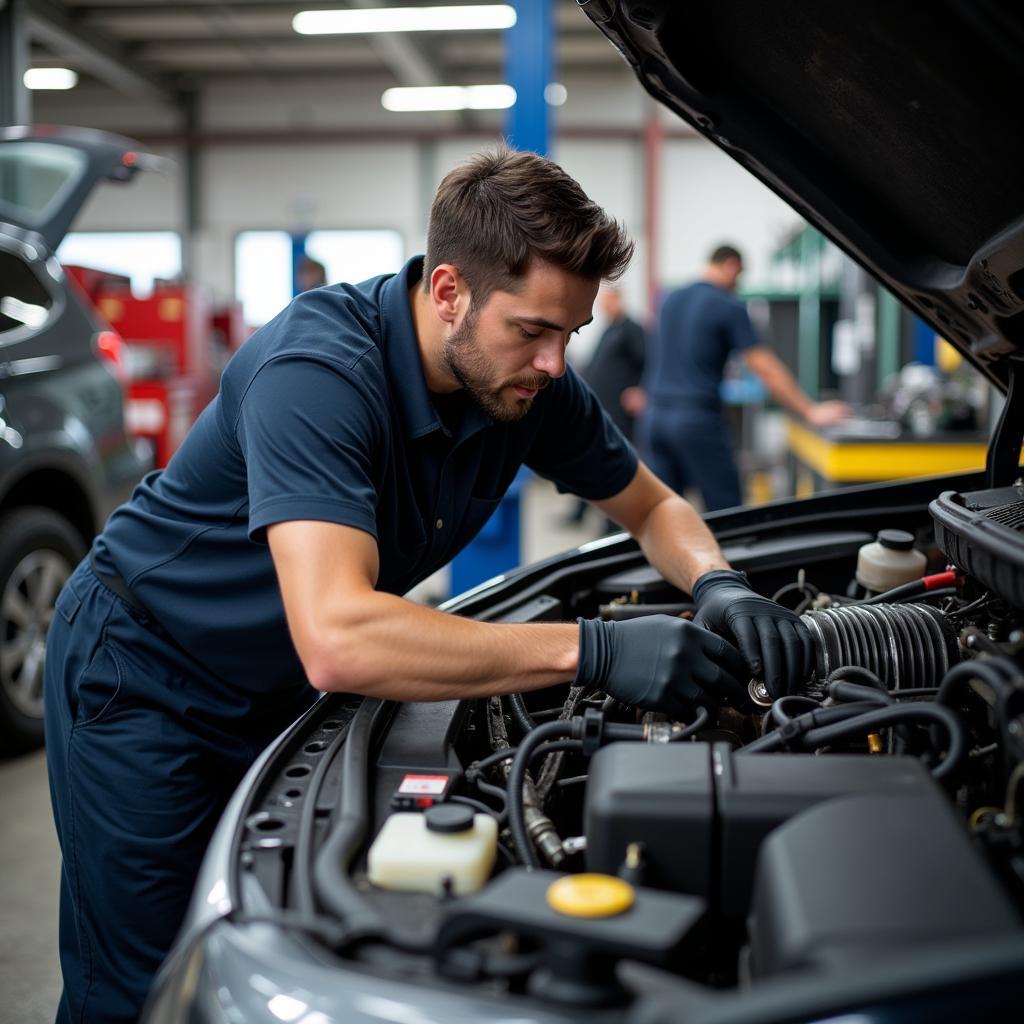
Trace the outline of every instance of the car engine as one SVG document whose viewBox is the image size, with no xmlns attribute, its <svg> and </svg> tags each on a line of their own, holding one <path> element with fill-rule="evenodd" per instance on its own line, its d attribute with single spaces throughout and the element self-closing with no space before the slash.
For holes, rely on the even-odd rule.
<svg viewBox="0 0 1024 1024">
<path fill-rule="evenodd" d="M 486 700 L 400 705 L 335 695 L 327 699 L 255 786 L 238 840 L 238 894 L 247 913 L 279 922 L 344 962 L 437 984 L 532 997 L 563 1007 L 622 1008 L 649 984 L 693 984 L 700 991 L 747 991 L 773 979 L 843 977 L 852 963 L 871 965 L 1007 940 L 1021 943 L 1024 893 L 1024 485 L 942 494 L 922 512 L 893 511 L 897 547 L 915 545 L 925 569 L 911 581 L 877 593 L 858 582 L 857 557 L 887 519 L 839 520 L 777 531 L 733 530 L 722 543 L 731 563 L 747 572 L 753 587 L 800 613 L 815 640 L 816 669 L 799 690 L 772 701 L 761 681 L 752 678 L 743 706 L 698 707 L 682 722 L 569 686 Z M 514 622 L 693 614 L 693 604 L 624 542 L 537 570 L 516 592 L 473 614 L 491 621 Z"/>
</svg>

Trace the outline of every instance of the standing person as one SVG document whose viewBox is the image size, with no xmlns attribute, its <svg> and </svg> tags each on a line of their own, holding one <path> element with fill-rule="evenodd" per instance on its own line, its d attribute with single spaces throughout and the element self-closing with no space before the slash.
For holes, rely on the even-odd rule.
<svg viewBox="0 0 1024 1024">
<path fill-rule="evenodd" d="M 393 700 L 442 700 L 527 691 L 571 680 L 630 704 L 680 715 L 695 704 L 743 692 L 742 679 L 760 672 L 778 694 L 810 674 L 811 637 L 794 613 L 752 593 L 694 510 L 653 476 L 564 359 L 569 337 L 589 320 L 600 280 L 621 274 L 634 248 L 621 230 L 557 164 L 503 147 L 471 159 L 445 176 L 432 203 L 426 251 L 392 275 L 304 292 L 239 350 L 224 371 L 220 388 L 164 471 L 148 475 L 111 519 L 58 598 L 46 655 L 45 698 L 51 792 L 62 855 L 60 952 L 64 984 L 58 1020 L 110 1024 L 136 1020 L 151 980 L 182 920 L 204 848 L 232 789 L 265 744 L 322 691 L 340 691 Z M 654 565 L 695 600 L 706 628 L 668 615 L 620 622 L 490 624 L 441 613 L 399 596 L 452 558 L 481 528 L 522 464 L 589 500 L 633 533 Z"/>
<path fill-rule="evenodd" d="M 597 306 L 606 321 L 606 326 L 582 375 L 584 379 L 618 428 L 632 442 L 634 438 L 635 419 L 643 407 L 643 393 L 640 387 L 645 359 L 646 339 L 643 327 L 627 315 L 620 288 L 607 282 L 598 291 Z M 583 521 L 589 503 L 580 498 L 575 508 L 566 518 L 566 524 L 577 524 Z M 611 530 L 616 524 L 608 524 Z"/>
<path fill-rule="evenodd" d="M 302 292 L 327 285 L 326 269 L 323 263 L 305 255 L 300 263 L 297 274 L 298 290 Z"/>
<path fill-rule="evenodd" d="M 785 365 L 757 336 L 744 303 L 734 293 L 743 268 L 742 256 L 734 246 L 724 244 L 714 250 L 700 280 L 669 293 L 661 306 L 657 332 L 650 345 L 645 387 L 647 403 L 638 434 L 640 452 L 654 473 L 679 494 L 689 487 L 698 489 L 707 512 L 742 504 L 742 496 L 733 443 L 721 406 L 720 389 L 725 365 L 732 352 L 741 353 L 748 368 L 761 379 L 772 398 L 796 416 L 815 426 L 826 426 L 849 416 L 850 408 L 841 402 L 815 402 L 805 394 Z"/>
<path fill-rule="evenodd" d="M 629 440 L 633 440 L 635 417 L 642 403 L 640 388 L 645 363 L 646 339 L 643 327 L 627 314 L 620 289 L 611 283 L 600 287 L 597 299 L 597 307 L 606 319 L 607 325 L 582 375 L 615 424 Z"/>
</svg>

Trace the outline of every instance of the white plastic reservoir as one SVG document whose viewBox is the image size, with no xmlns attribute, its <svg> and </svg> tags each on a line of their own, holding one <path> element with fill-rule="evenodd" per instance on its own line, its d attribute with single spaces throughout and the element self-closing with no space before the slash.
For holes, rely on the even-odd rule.
<svg viewBox="0 0 1024 1024">
<path fill-rule="evenodd" d="M 927 560 L 924 554 L 914 549 L 914 536 L 902 530 L 884 529 L 879 532 L 875 541 L 859 548 L 856 572 L 857 582 L 868 591 L 880 593 L 921 578 L 925 573 Z"/>
<path fill-rule="evenodd" d="M 389 817 L 370 848 L 368 855 L 368 876 L 371 883 L 385 889 L 439 894 L 444 891 L 444 878 L 450 878 L 453 891 L 460 895 L 480 889 L 490 875 L 496 858 L 497 822 L 493 816 L 475 812 L 469 807 L 458 804 L 439 804 L 422 813 L 396 813 Z"/>
</svg>

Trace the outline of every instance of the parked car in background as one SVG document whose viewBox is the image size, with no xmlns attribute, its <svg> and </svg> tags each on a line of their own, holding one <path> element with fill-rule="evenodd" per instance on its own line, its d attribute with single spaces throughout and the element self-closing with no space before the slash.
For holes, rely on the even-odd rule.
<svg viewBox="0 0 1024 1024">
<path fill-rule="evenodd" d="M 131 140 L 86 129 L 9 127 L 0 129 L 0 753 L 30 749 L 43 741 L 42 689 L 45 641 L 55 598 L 111 510 L 125 498 L 147 467 L 125 434 L 120 338 L 105 325 L 53 255 L 81 206 L 100 181 L 128 182 L 148 160 Z"/>
</svg>

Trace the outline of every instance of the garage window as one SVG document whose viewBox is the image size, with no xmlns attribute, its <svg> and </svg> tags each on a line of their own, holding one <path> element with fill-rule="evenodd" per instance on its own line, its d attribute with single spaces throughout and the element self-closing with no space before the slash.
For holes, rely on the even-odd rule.
<svg viewBox="0 0 1024 1024">
<path fill-rule="evenodd" d="M 305 236 L 295 237 L 283 230 L 251 230 L 241 232 L 235 240 L 235 281 L 236 297 L 242 305 L 245 322 L 252 327 L 261 327 L 285 307 L 294 294 L 295 263 L 304 255 L 325 265 L 327 283 L 358 282 L 377 275 L 397 271 L 405 258 L 401 234 L 392 230 L 360 230 L 326 229 L 311 232 Z"/>
<path fill-rule="evenodd" d="M 132 292 L 140 298 L 150 295 L 157 281 L 179 281 L 182 270 L 182 251 L 180 235 L 171 231 L 134 231 L 130 232 L 70 232 L 56 251 L 62 263 L 86 267 L 130 278 Z"/>
</svg>

